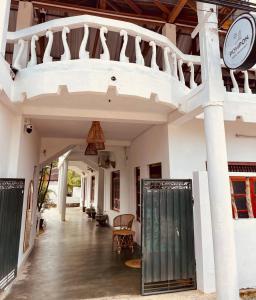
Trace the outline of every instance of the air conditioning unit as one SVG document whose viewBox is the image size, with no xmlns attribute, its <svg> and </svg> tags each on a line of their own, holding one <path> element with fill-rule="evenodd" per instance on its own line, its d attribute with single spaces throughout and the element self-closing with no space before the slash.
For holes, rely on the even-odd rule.
<svg viewBox="0 0 256 300">
<path fill-rule="evenodd" d="M 106 169 L 110 167 L 110 152 L 108 151 L 99 151 L 98 156 L 98 166 L 103 168 L 107 168 Z"/>
</svg>

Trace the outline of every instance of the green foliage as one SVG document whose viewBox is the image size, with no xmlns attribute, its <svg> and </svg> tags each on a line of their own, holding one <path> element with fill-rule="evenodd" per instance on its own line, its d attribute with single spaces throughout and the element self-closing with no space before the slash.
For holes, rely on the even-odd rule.
<svg viewBox="0 0 256 300">
<path fill-rule="evenodd" d="M 43 207 L 48 205 L 50 201 L 49 196 L 49 195 L 52 191 L 48 189 L 49 184 L 52 170 L 53 166 L 53 162 L 50 166 L 47 166 L 42 169 L 40 173 L 40 177 L 38 189 L 38 196 L 37 203 L 38 211 L 42 211 Z"/>
<path fill-rule="evenodd" d="M 81 187 L 81 179 L 80 175 L 79 175 L 74 171 L 69 169 L 68 171 L 67 178 L 67 189 L 68 193 L 72 193 L 73 191 L 73 187 Z"/>
</svg>

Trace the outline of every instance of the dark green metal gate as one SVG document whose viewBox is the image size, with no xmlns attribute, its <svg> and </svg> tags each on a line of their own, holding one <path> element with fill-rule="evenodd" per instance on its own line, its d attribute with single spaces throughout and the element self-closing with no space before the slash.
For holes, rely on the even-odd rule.
<svg viewBox="0 0 256 300">
<path fill-rule="evenodd" d="M 142 180 L 142 212 L 143 214 L 142 223 L 142 295 L 162 293 L 193 289 L 196 289 L 195 263 L 194 246 L 193 215 L 192 180 Z"/>
<path fill-rule="evenodd" d="M 24 186 L 25 180 L 21 179 L 0 179 L 0 289 L 5 288 L 16 276 L 17 272 L 17 268 L 19 248 L 20 233 L 22 213 L 23 204 L 23 200 Z"/>
</svg>

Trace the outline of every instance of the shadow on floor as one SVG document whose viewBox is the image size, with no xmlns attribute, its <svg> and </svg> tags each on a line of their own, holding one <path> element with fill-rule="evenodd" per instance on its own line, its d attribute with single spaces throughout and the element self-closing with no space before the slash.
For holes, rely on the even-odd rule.
<svg viewBox="0 0 256 300">
<path fill-rule="evenodd" d="M 108 227 L 97 227 L 95 221 L 88 220 L 86 214 L 81 212 L 79 208 L 67 208 L 67 221 L 62 224 L 59 220 L 58 214 L 56 209 L 51 209 L 46 211 L 45 216 L 47 223 L 47 229 L 39 238 L 36 243 L 35 247 L 21 273 L 12 286 L 5 300 L 58 300 L 89 299 L 99 297 L 105 297 L 123 295 L 140 295 L 140 270 L 130 268 L 124 265 L 126 260 L 133 258 L 138 258 L 139 254 L 138 250 L 133 254 L 129 251 L 125 251 L 119 255 L 112 251 L 112 230 Z"/>
</svg>

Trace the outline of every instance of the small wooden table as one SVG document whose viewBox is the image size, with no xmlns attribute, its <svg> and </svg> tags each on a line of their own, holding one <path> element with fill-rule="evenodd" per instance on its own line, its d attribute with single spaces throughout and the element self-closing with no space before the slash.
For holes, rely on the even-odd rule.
<svg viewBox="0 0 256 300">
<path fill-rule="evenodd" d="M 114 230 L 113 233 L 113 242 L 116 242 L 117 250 L 117 251 L 120 255 L 122 249 L 125 248 L 130 248 L 132 251 L 132 253 L 134 249 L 133 244 L 133 237 L 135 233 L 134 231 L 126 229 L 121 229 L 119 230 Z"/>
</svg>

